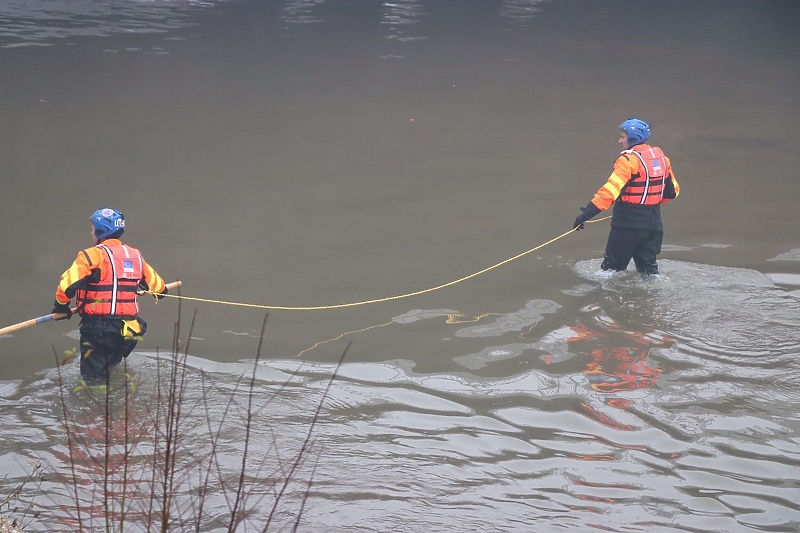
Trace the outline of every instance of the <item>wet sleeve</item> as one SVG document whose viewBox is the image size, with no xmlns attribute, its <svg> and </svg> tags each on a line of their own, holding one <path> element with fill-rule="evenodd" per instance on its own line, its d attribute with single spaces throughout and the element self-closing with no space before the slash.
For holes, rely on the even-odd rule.
<svg viewBox="0 0 800 533">
<path fill-rule="evenodd" d="M 55 301 L 62 305 L 69 304 L 76 291 L 86 285 L 99 268 L 101 258 L 97 255 L 97 249 L 93 248 L 80 251 L 72 265 L 62 274 L 58 285 L 56 291 Z"/>
<path fill-rule="evenodd" d="M 627 154 L 621 154 L 616 161 L 612 173 L 605 184 L 598 190 L 591 201 L 596 207 L 602 211 L 608 209 L 619 196 L 621 191 L 630 179 L 635 171 L 634 164 L 638 167 L 638 160 L 633 162 Z"/>
<path fill-rule="evenodd" d="M 164 293 L 167 285 L 157 272 L 143 259 L 144 288 L 156 294 Z"/>
</svg>

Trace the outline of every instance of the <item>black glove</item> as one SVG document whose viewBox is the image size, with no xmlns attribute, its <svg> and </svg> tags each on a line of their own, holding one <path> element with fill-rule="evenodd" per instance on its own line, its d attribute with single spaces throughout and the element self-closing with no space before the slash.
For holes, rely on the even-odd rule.
<svg viewBox="0 0 800 533">
<path fill-rule="evenodd" d="M 166 294 L 168 294 L 168 288 L 165 286 L 163 291 L 161 293 L 153 295 L 155 296 L 157 300 L 159 300 L 163 299 Z"/>
<path fill-rule="evenodd" d="M 576 218 L 574 222 L 573 229 L 576 229 L 578 231 L 585 228 L 584 224 L 587 220 L 583 212 L 585 208 L 581 207 L 580 209 L 582 213 L 578 216 Z"/>
<path fill-rule="evenodd" d="M 577 216 L 574 223 L 573 228 L 578 231 L 585 228 L 584 223 L 592 218 L 602 211 L 591 202 L 589 202 L 586 207 L 580 207 L 581 214 Z"/>
<path fill-rule="evenodd" d="M 673 179 L 671 173 L 665 181 L 664 186 L 663 198 L 668 199 L 673 199 L 677 196 L 674 185 Z"/>
<path fill-rule="evenodd" d="M 61 304 L 55 300 L 53 310 L 50 312 L 53 314 L 64 314 L 67 315 L 59 318 L 55 318 L 56 321 L 66 319 L 70 319 L 73 314 L 69 304 Z"/>
</svg>

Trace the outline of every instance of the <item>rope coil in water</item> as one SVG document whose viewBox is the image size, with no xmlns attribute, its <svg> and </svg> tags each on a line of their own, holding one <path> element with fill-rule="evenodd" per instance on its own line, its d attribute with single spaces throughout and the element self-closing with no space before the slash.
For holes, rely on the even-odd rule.
<svg viewBox="0 0 800 533">
<path fill-rule="evenodd" d="M 303 306 L 287 306 L 256 304 L 186 296 L 175 294 L 167 294 L 163 296 L 191 301 L 260 309 L 294 311 L 329 310 L 360 306 L 402 299 L 412 297 L 446 288 L 479 276 L 525 256 L 557 241 L 576 231 L 577 227 L 562 234 L 533 248 L 477 272 L 449 282 L 430 288 L 404 294 L 362 301 L 329 305 Z M 594 223 L 609 219 L 610 215 L 596 220 L 590 220 L 585 223 Z M 149 290 L 145 292 L 152 294 Z"/>
</svg>

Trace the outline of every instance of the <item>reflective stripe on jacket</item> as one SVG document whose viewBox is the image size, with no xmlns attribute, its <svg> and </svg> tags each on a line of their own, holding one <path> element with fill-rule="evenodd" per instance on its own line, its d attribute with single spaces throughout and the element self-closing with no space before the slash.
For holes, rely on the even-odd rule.
<svg viewBox="0 0 800 533">
<path fill-rule="evenodd" d="M 639 145 L 640 150 L 630 149 L 622 152 L 635 155 L 639 162 L 639 171 L 633 174 L 620 193 L 619 201 L 633 204 L 646 205 L 655 205 L 660 203 L 664 194 L 665 181 L 669 175 L 669 166 L 661 149 L 657 147 L 651 147 L 647 145 Z"/>
<path fill-rule="evenodd" d="M 76 259 L 62 275 L 56 290 L 55 300 L 60 304 L 65 305 L 70 303 L 71 299 L 80 293 L 78 300 L 80 313 L 94 315 L 103 313 L 98 299 L 97 305 L 87 297 L 86 291 L 108 290 L 109 283 L 118 278 L 113 273 L 115 269 L 123 280 L 133 280 L 125 270 L 130 268 L 120 261 L 135 259 L 141 261 L 140 266 L 134 265 L 134 276 L 138 273 L 136 284 L 157 294 L 164 292 L 166 283 L 144 259 L 139 251 L 132 247 L 123 245 L 118 239 L 107 239 L 98 245 L 78 252 Z M 129 300 L 137 294 L 128 290 L 132 282 L 122 281 L 124 290 L 120 291 L 119 282 L 117 286 L 117 304 L 120 299 L 120 294 L 124 292 L 122 300 Z M 115 305 L 118 316 L 121 311 L 129 313 L 130 309 L 121 309 Z M 116 257 L 118 261 L 112 261 L 110 257 Z M 106 299 L 101 293 L 100 299 Z M 110 312 L 111 304 L 107 308 Z M 111 250 L 111 256 L 107 250 Z"/>
<path fill-rule="evenodd" d="M 619 199 L 623 201 L 620 197 L 624 190 L 631 195 L 630 199 L 623 200 L 625 204 L 635 204 L 639 202 L 632 202 L 638 192 L 639 201 L 644 195 L 640 184 L 636 183 L 635 178 L 641 178 L 643 162 L 648 160 L 644 157 L 640 158 L 643 154 L 649 154 L 651 150 L 657 150 L 660 157 L 658 161 L 664 174 L 659 179 L 659 196 L 664 194 L 665 180 L 671 180 L 674 187 L 675 197 L 679 194 L 679 186 L 672 170 L 669 158 L 658 148 L 644 144 L 640 144 L 622 152 L 615 162 L 613 170 L 606 183 L 597 191 L 592 200 L 593 204 L 602 211 L 607 209 Z M 668 203 L 672 199 L 665 196 L 658 201 L 642 204 L 649 205 Z M 631 191 L 627 187 L 632 180 L 635 187 Z M 653 181 L 651 176 L 651 187 Z"/>
<path fill-rule="evenodd" d="M 127 245 L 102 243 L 96 246 L 104 251 L 103 260 L 106 264 L 106 268 L 100 270 L 100 279 L 95 282 L 90 282 L 85 290 L 77 290 L 76 299 L 79 311 L 83 315 L 91 315 L 114 316 L 124 318 L 132 318 L 138 315 L 138 305 L 136 299 L 136 293 L 139 283 L 143 276 L 143 260 L 139 251 Z"/>
</svg>

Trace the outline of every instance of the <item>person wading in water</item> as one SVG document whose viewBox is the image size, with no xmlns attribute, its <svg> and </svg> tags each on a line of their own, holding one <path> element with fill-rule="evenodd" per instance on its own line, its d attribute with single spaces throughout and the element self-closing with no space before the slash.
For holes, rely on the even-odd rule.
<svg viewBox="0 0 800 533">
<path fill-rule="evenodd" d="M 601 270 L 625 271 L 632 258 L 638 272 L 644 276 L 658 275 L 657 257 L 661 250 L 663 235 L 663 226 L 660 207 L 678 196 L 680 188 L 672 170 L 670 161 L 660 148 L 644 144 L 650 138 L 650 125 L 642 120 L 631 118 L 620 124 L 620 137 L 618 142 L 624 149 L 615 162 L 612 174 L 575 219 L 573 229 L 579 230 L 584 228 L 584 223 L 613 205 L 612 220 Z"/>
<path fill-rule="evenodd" d="M 109 208 L 98 209 L 91 217 L 92 235 L 95 246 L 80 251 L 72 265 L 62 274 L 56 293 L 52 313 L 66 314 L 60 320 L 71 318 L 70 301 L 76 297 L 77 311 L 81 317 L 80 328 L 80 370 L 82 381 L 76 390 L 88 387 L 103 387 L 108 383 L 110 370 L 131 353 L 140 338 L 145 334 L 147 325 L 138 315 L 137 290 L 147 290 L 153 292 L 159 300 L 168 291 L 165 282 L 144 259 L 138 250 L 121 242 L 120 238 L 125 229 L 125 218 L 121 212 Z"/>
</svg>

